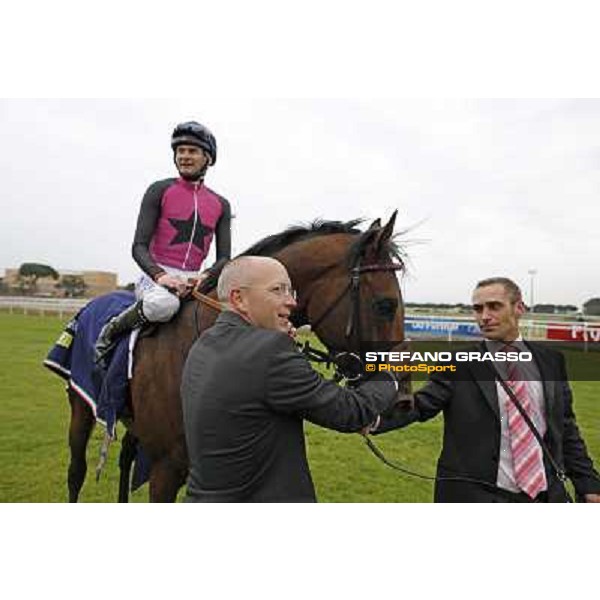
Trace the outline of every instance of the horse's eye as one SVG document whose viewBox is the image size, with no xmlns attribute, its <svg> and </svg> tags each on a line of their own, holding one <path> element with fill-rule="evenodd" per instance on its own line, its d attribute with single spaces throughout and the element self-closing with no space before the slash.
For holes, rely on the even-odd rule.
<svg viewBox="0 0 600 600">
<path fill-rule="evenodd" d="M 398 306 L 398 301 L 393 298 L 381 298 L 373 301 L 372 305 L 374 314 L 379 318 L 386 320 L 391 321 L 393 320 Z"/>
</svg>

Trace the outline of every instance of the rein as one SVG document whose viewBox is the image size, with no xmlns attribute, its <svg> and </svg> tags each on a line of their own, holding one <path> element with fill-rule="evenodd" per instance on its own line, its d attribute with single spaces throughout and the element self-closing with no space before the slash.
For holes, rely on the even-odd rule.
<svg viewBox="0 0 600 600">
<path fill-rule="evenodd" d="M 202 304 L 219 312 L 223 310 L 221 303 L 200 292 L 197 285 L 192 288 L 191 295 L 197 301 L 194 313 L 194 322 L 196 333 L 196 338 L 200 337 L 200 330 L 198 316 L 198 309 L 201 303 Z"/>
<path fill-rule="evenodd" d="M 222 304 L 218 301 L 206 295 L 199 292 L 197 288 L 194 288 L 191 293 L 191 296 L 195 299 L 209 307 L 210 307 L 219 312 L 223 310 Z"/>
<path fill-rule="evenodd" d="M 499 489 L 495 484 L 483 480 L 465 476 L 441 477 L 425 475 L 408 469 L 388 459 L 384 454 L 366 434 L 360 434 L 362 435 L 369 450 L 382 462 L 387 466 L 392 469 L 409 476 L 432 482 L 446 482 L 469 483 L 483 486 L 497 493 Z M 564 487 L 568 503 L 573 501 Z"/>
</svg>

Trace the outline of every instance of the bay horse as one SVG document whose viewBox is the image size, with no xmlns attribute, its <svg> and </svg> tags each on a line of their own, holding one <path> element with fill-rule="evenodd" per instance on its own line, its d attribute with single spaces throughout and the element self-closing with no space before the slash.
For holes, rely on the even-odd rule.
<svg viewBox="0 0 600 600">
<path fill-rule="evenodd" d="M 357 228 L 362 221 L 357 219 L 344 223 L 336 221 L 317 221 L 308 226 L 296 226 L 261 240 L 242 254 L 274 257 L 285 266 L 298 295 L 292 321 L 296 327 L 308 324 L 331 353 L 347 351 L 359 352 L 366 342 L 383 342 L 394 345 L 404 340 L 404 310 L 401 293 L 395 271 L 403 269 L 402 253 L 393 236 L 396 211 L 385 226 L 377 219 L 365 232 Z M 187 354 L 199 334 L 214 323 L 219 312 L 214 307 L 197 301 L 183 302 L 178 315 L 170 322 L 160 326 L 154 335 L 140 339 L 135 350 L 134 370 L 130 386 L 132 418 L 128 423 L 119 462 L 120 468 L 119 502 L 128 501 L 130 471 L 136 443 L 140 443 L 151 462 L 149 481 L 149 496 L 151 502 L 173 502 L 187 477 L 188 467 L 180 394 L 180 381 Z M 94 421 L 91 410 L 80 400 L 69 394 L 72 410 L 69 437 L 71 460 L 68 475 L 69 499 L 76 502 L 85 477 L 85 450 Z M 217 272 L 211 279 L 203 284 L 202 291 L 215 301 Z"/>
</svg>

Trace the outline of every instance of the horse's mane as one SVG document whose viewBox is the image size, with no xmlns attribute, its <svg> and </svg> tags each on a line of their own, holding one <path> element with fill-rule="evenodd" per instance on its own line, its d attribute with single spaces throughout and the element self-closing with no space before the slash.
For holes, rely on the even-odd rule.
<svg viewBox="0 0 600 600">
<path fill-rule="evenodd" d="M 238 256 L 271 256 L 294 243 L 316 237 L 337 234 L 350 234 L 358 237 L 350 247 L 348 253 L 348 263 L 353 265 L 363 253 L 365 248 L 373 239 L 380 229 L 368 229 L 363 232 L 357 227 L 364 223 L 364 219 L 354 219 L 346 222 L 336 221 L 329 221 L 318 219 L 310 223 L 293 225 L 282 232 L 270 235 L 259 241 Z M 387 243 L 386 249 L 392 258 L 403 264 L 404 252 L 396 240 L 396 236 L 392 236 Z M 203 287 L 203 292 L 215 288 L 217 280 L 227 261 L 223 261 L 214 268 L 209 279 Z"/>
<path fill-rule="evenodd" d="M 240 255 L 271 256 L 286 247 L 293 243 L 315 237 L 336 234 L 349 234 L 356 235 L 362 232 L 356 227 L 364 221 L 361 219 L 355 219 L 345 223 L 338 221 L 332 221 L 316 220 L 308 224 L 299 224 L 291 226 L 281 233 L 270 235 L 256 243 Z"/>
</svg>

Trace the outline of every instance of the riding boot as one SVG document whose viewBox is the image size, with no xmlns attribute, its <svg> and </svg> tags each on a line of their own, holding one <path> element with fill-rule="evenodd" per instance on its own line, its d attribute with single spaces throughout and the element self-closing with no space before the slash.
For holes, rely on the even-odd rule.
<svg viewBox="0 0 600 600">
<path fill-rule="evenodd" d="M 124 333 L 148 323 L 148 319 L 144 315 L 142 309 L 142 301 L 139 300 L 118 315 L 110 319 L 101 330 L 96 342 L 94 350 L 94 362 L 100 365 L 104 370 L 108 366 L 104 359 L 116 343 L 118 337 Z"/>
</svg>

